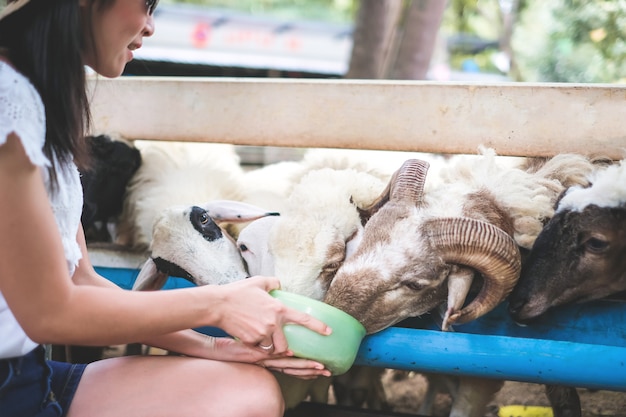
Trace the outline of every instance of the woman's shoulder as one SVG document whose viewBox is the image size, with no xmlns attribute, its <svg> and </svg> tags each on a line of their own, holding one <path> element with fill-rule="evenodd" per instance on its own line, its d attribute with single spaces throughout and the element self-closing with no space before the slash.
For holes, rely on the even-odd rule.
<svg viewBox="0 0 626 417">
<path fill-rule="evenodd" d="M 20 138 L 32 162 L 37 165 L 47 165 L 48 162 L 42 151 L 45 140 L 45 113 L 42 101 L 37 91 L 30 81 L 4 60 L 0 60 L 0 145 L 4 144 L 9 134 L 14 133 Z"/>
<path fill-rule="evenodd" d="M 10 62 L 3 58 L 0 58 L 0 93 L 4 96 L 8 94 L 13 95 L 20 94 L 30 96 L 34 93 L 41 103 L 38 93 L 28 78 L 16 70 Z"/>
</svg>

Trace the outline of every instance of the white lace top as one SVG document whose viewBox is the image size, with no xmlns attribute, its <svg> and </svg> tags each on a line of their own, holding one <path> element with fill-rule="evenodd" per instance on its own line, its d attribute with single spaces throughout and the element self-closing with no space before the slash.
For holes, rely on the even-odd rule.
<svg viewBox="0 0 626 417">
<path fill-rule="evenodd" d="M 33 164 L 39 166 L 48 191 L 49 200 L 61 235 L 67 263 L 70 274 L 67 279 L 73 274 L 81 256 L 80 248 L 76 240 L 82 209 L 83 198 L 79 172 L 73 163 L 62 166 L 54 161 L 59 170 L 57 177 L 59 186 L 56 192 L 52 193 L 47 167 L 51 165 L 42 150 L 45 140 L 45 114 L 42 101 L 36 90 L 28 80 L 3 61 L 0 61 L 0 147 L 5 143 L 9 134 L 15 132 L 20 138 L 27 154 Z M 0 291 L 0 358 L 8 358 L 24 355 L 36 347 L 36 343 L 29 339 L 19 325 L 7 305 Z M 29 279 L 28 275 L 22 279 Z"/>
</svg>

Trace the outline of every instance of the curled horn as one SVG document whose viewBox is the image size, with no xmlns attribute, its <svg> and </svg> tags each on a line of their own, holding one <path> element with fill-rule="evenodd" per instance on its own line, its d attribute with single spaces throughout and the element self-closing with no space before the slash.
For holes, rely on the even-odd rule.
<svg viewBox="0 0 626 417">
<path fill-rule="evenodd" d="M 482 288 L 473 300 L 465 307 L 459 311 L 451 314 L 449 318 L 449 323 L 463 324 L 482 316 L 494 308 L 508 296 L 519 279 L 521 268 L 521 257 L 519 249 L 512 237 L 498 227 L 486 222 L 469 218 L 440 218 L 427 221 L 425 225 L 427 233 L 434 248 L 439 252 L 446 263 L 463 265 L 479 271 L 484 277 Z"/>
<path fill-rule="evenodd" d="M 423 190 L 429 165 L 427 161 L 416 159 L 409 159 L 396 171 L 379 197 L 366 207 L 358 209 L 360 216 L 363 225 L 385 204 L 390 200 L 400 200 L 409 199 L 414 202 L 417 206 L 421 205 L 423 194 Z"/>
</svg>

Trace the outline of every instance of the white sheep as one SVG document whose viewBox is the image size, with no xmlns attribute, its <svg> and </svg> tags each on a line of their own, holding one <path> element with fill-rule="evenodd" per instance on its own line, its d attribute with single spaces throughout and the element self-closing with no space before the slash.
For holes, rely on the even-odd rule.
<svg viewBox="0 0 626 417">
<path fill-rule="evenodd" d="M 305 151 L 301 160 L 295 161 L 282 161 L 245 171 L 241 183 L 241 200 L 248 203 L 274 211 L 281 212 L 285 209 L 286 202 L 293 189 L 302 179 L 309 172 L 324 168 L 339 170 L 344 169 L 352 169 L 372 175 L 387 183 L 393 171 L 388 166 L 394 167 L 394 163 L 389 163 L 396 152 L 365 151 L 334 149 L 312 148 Z M 229 225 L 227 229 L 232 236 L 237 237 L 246 224 L 241 225 Z"/>
<path fill-rule="evenodd" d="M 250 223 L 240 233 L 237 242 L 251 274 L 264 274 L 275 275 L 280 279 L 283 290 L 308 296 L 317 299 L 322 299 L 330 280 L 350 250 L 351 245 L 356 245 L 362 228 L 362 222 L 359 207 L 364 208 L 372 204 L 385 186 L 384 182 L 372 175 L 352 169 L 339 169 L 323 168 L 308 170 L 293 187 L 279 217 L 266 217 Z M 308 396 L 315 402 L 327 402 L 331 379 L 321 378 L 309 381 L 299 380 L 292 377 L 277 375 L 283 391 L 287 408 L 293 408 Z"/>
<path fill-rule="evenodd" d="M 317 150 L 307 154 L 297 167 L 290 163 L 288 173 L 293 184 L 283 185 L 281 193 L 287 194 L 282 202 L 275 203 L 272 207 L 280 207 L 281 217 L 260 219 L 245 226 L 237 238 L 244 258 L 253 271 L 263 274 L 274 274 L 280 278 L 284 289 L 317 299 L 321 299 L 329 280 L 345 257 L 346 250 L 357 244 L 362 222 L 359 208 L 365 208 L 373 202 L 385 187 L 385 181 L 376 176 L 358 169 L 344 168 L 350 166 L 365 166 L 358 157 L 337 159 L 322 151 Z M 320 168 L 323 163 L 343 168 Z"/>
<path fill-rule="evenodd" d="M 138 251 L 146 250 L 150 248 L 153 223 L 158 215 L 168 207 L 178 205 L 192 205 L 202 202 L 220 199 L 242 201 L 242 185 L 243 171 L 239 164 L 239 158 L 232 145 L 204 143 L 194 143 L 135 141 L 136 147 L 141 150 L 142 164 L 130 181 L 127 189 L 122 213 L 117 224 L 118 235 L 116 243 L 130 247 Z"/>
<path fill-rule="evenodd" d="M 371 175 L 387 183 L 399 165 L 408 158 L 416 158 L 427 159 L 431 164 L 431 173 L 444 164 L 446 157 L 441 155 L 410 152 L 365 150 L 313 148 L 307 149 L 300 161 L 282 161 L 244 172 L 242 200 L 249 203 L 275 211 L 282 211 L 284 203 L 294 187 L 308 172 L 325 168 L 337 170 L 351 169 Z"/>
<path fill-rule="evenodd" d="M 368 174 L 350 169 L 340 170 L 325 168 L 312 171 L 305 175 L 289 196 L 286 207 L 276 221 L 270 232 L 269 249 L 273 256 L 275 275 L 279 278 L 284 289 L 317 299 L 322 299 L 330 282 L 352 245 L 357 244 L 362 228 L 362 220 L 358 208 L 364 208 L 371 204 L 381 192 L 385 185 L 382 181 Z"/>
</svg>

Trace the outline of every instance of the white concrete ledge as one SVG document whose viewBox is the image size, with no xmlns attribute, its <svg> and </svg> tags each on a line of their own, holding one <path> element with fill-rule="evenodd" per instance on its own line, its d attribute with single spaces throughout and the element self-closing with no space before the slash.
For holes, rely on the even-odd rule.
<svg viewBox="0 0 626 417">
<path fill-rule="evenodd" d="M 126 247 L 108 243 L 92 243 L 88 245 L 89 258 L 92 264 L 96 267 L 116 268 L 140 270 L 143 265 L 149 257 L 149 252 L 132 252 Z"/>
</svg>

